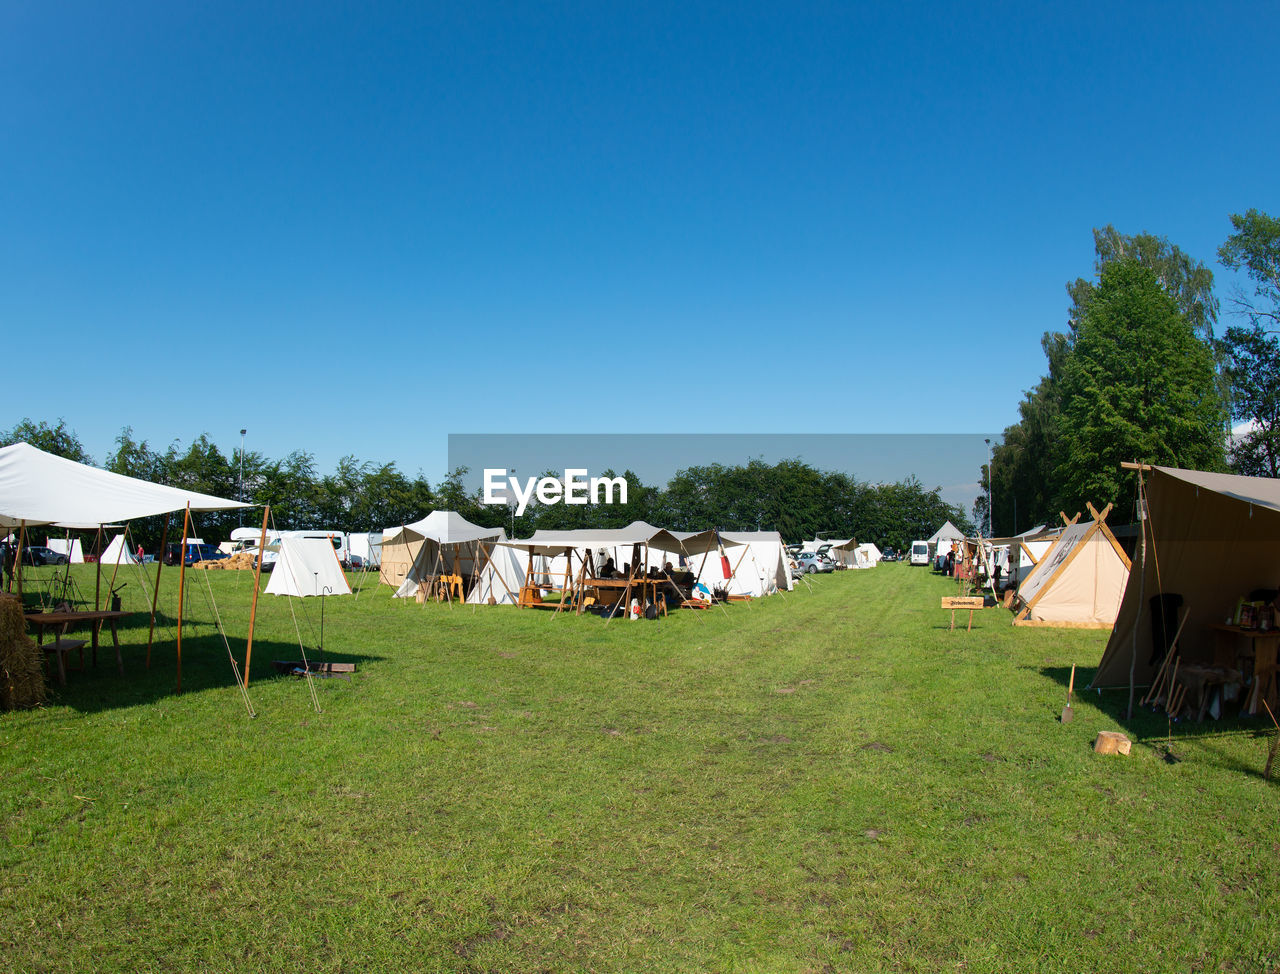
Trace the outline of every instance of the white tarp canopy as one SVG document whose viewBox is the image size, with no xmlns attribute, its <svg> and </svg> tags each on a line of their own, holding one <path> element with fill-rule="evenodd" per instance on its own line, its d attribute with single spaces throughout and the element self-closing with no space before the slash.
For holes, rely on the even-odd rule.
<svg viewBox="0 0 1280 974">
<path fill-rule="evenodd" d="M 139 563 L 135 555 L 130 552 L 126 544 L 125 537 L 122 533 L 114 537 L 104 550 L 99 558 L 99 564 L 104 567 L 112 567 L 118 565 L 134 565 Z"/>
<path fill-rule="evenodd" d="M 69 528 L 92 529 L 104 524 L 121 523 L 144 517 L 181 510 L 189 504 L 193 511 L 229 510 L 251 505 L 124 476 L 82 464 L 44 452 L 26 443 L 0 448 L 0 526 L 52 524 Z"/>
<path fill-rule="evenodd" d="M 636 521 L 622 529 L 538 530 L 530 539 L 514 539 L 504 543 L 513 547 L 518 547 L 533 555 L 553 557 L 576 551 L 591 549 L 607 549 L 635 545 L 645 545 L 660 535 L 675 539 L 670 533 L 642 521 Z M 666 545 L 673 542 L 661 539 Z M 678 544 L 673 550 L 680 551 Z"/>
<path fill-rule="evenodd" d="M 463 544 L 478 541 L 494 541 L 505 539 L 505 531 L 501 528 L 484 528 L 469 521 L 455 511 L 433 511 L 423 519 L 404 526 L 383 529 L 382 545 L 407 544 L 423 540 L 430 540 L 442 545 Z"/>
<path fill-rule="evenodd" d="M 331 542 L 324 538 L 286 537 L 279 539 L 279 553 L 269 582 L 265 590 L 268 594 L 304 597 L 326 595 L 347 595 L 351 592 Z"/>
</svg>

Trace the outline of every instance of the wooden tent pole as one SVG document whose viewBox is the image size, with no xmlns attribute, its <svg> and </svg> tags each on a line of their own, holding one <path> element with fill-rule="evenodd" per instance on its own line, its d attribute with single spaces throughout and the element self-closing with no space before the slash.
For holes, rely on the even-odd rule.
<svg viewBox="0 0 1280 974">
<path fill-rule="evenodd" d="M 151 608 L 146 661 L 146 667 L 149 671 L 151 661 L 151 652 L 153 641 L 156 614 L 161 573 L 164 565 L 164 554 L 167 542 L 167 535 L 171 514 L 166 512 L 162 533 L 162 537 L 157 564 L 157 571 L 153 593 L 153 598 Z"/>
<path fill-rule="evenodd" d="M 25 543 L 25 533 L 26 529 L 25 518 L 20 523 L 19 537 L 15 559 L 16 586 L 19 603 L 21 607 L 23 592 L 23 565 L 22 556 Z"/>
<path fill-rule="evenodd" d="M 182 636 L 185 583 L 185 558 L 187 547 L 187 536 L 190 517 L 190 506 L 189 501 L 184 510 L 184 521 L 182 539 L 180 546 L 180 563 L 176 649 L 177 673 L 177 692 L 181 693 Z"/>
<path fill-rule="evenodd" d="M 252 599 L 246 650 L 243 679 L 244 688 L 248 689 L 252 647 L 256 620 L 256 610 L 258 602 L 260 577 L 267 535 L 267 525 L 271 506 L 267 505 L 264 509 L 263 521 L 254 573 L 254 590 Z"/>
<path fill-rule="evenodd" d="M 1147 517 L 1148 513 L 1145 495 L 1145 487 L 1142 468 L 1138 468 L 1138 492 L 1140 508 L 1139 516 L 1141 535 L 1141 561 L 1138 596 L 1133 624 L 1129 678 L 1129 687 L 1128 706 L 1126 719 L 1131 719 L 1134 713 L 1134 705 L 1138 631 L 1145 605 L 1145 576 L 1147 541 Z"/>
<path fill-rule="evenodd" d="M 101 611 L 100 594 L 101 572 L 101 552 L 102 526 L 98 524 L 95 540 L 95 611 Z"/>
</svg>

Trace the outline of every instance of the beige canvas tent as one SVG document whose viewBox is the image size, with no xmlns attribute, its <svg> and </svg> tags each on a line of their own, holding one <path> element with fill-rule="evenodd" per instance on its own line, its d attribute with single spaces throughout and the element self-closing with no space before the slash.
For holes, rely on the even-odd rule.
<svg viewBox="0 0 1280 974">
<path fill-rule="evenodd" d="M 1018 588 L 1015 624 L 1053 626 L 1067 628 L 1109 628 L 1114 624 L 1129 575 L 1130 561 L 1106 523 L 1110 507 L 1099 513 L 1090 504 L 1091 522 L 1079 522 L 1079 515 L 1072 520 Z"/>
<path fill-rule="evenodd" d="M 1237 600 L 1260 588 L 1276 588 L 1280 580 L 1280 480 L 1211 473 L 1163 467 L 1147 467 L 1143 472 L 1148 517 L 1144 522 L 1147 544 L 1144 570 L 1140 561 L 1131 575 L 1116 622 L 1092 683 L 1095 688 L 1128 686 L 1132 666 L 1135 685 L 1148 685 L 1154 676 L 1151 599 L 1161 593 L 1182 595 L 1186 623 L 1177 643 L 1181 658 L 1191 663 L 1212 660 L 1216 637 L 1210 626 L 1223 623 L 1235 608 Z"/>
<path fill-rule="evenodd" d="M 414 597 L 422 584 L 444 574 L 471 578 L 485 562 L 480 549 L 482 543 L 490 544 L 506 539 L 503 528 L 484 528 L 451 511 L 436 511 L 419 521 L 384 534 L 382 572 L 380 579 L 388 577 L 387 557 L 390 550 L 393 560 L 392 570 L 397 597 Z M 412 552 L 412 559 L 406 568 L 400 569 L 399 562 L 402 552 Z"/>
</svg>

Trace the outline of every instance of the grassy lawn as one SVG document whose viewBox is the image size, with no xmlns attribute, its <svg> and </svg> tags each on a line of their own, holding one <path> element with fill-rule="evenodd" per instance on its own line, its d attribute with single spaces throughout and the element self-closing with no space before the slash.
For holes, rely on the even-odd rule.
<svg viewBox="0 0 1280 974">
<path fill-rule="evenodd" d="M 393 602 L 386 586 L 325 604 L 325 658 L 357 661 L 355 679 L 316 681 L 322 713 L 313 712 L 306 682 L 274 675 L 270 660 L 299 658 L 289 600 L 261 597 L 250 692 L 258 717 L 248 719 L 201 587 L 189 590 L 195 625 L 184 637 L 183 693 L 175 694 L 174 642 L 162 627 L 150 672 L 144 669 L 146 623 L 122 630 L 126 676 L 118 677 L 110 649 L 39 711 L 0 715 L 0 969 L 19 971 L 149 970 L 468 971 L 1268 971 L 1280 964 L 1280 784 L 1260 778 L 1268 744 L 1259 722 L 1175 726 L 1176 765 L 1164 762 L 1164 719 L 1119 720 L 1124 694 L 1079 694 L 1072 725 L 1058 723 L 1071 663 L 1082 688 L 1100 657 L 1106 633 L 1013 629 L 1000 609 L 978 614 L 974 632 L 948 632 L 938 601 L 954 584 L 901 564 L 819 578 L 791 595 L 651 623 Z M 221 571 L 208 578 L 237 655 L 243 659 L 251 579 Z M 1137 742 L 1130 758 L 1094 756 L 1090 744 L 1099 729 L 1123 729 Z M 313 646 L 320 606 L 308 599 L 297 620 Z M 162 604 L 176 604 L 176 573 L 166 571 Z M 142 603 L 140 579 L 125 589 L 126 607 Z M 81 590 L 92 594 L 91 568 L 78 568 Z"/>
</svg>

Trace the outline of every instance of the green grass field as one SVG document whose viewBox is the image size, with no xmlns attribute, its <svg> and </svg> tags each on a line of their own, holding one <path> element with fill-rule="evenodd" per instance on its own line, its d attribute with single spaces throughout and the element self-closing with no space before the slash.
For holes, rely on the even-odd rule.
<svg viewBox="0 0 1280 974">
<path fill-rule="evenodd" d="M 150 671 L 144 669 L 146 622 L 124 630 L 126 677 L 117 677 L 110 650 L 39 711 L 0 714 L 0 969 L 17 971 L 154 970 L 461 971 L 1271 971 L 1280 961 L 1280 784 L 1260 777 L 1269 741 L 1260 722 L 1174 726 L 1175 764 L 1166 763 L 1164 718 L 1121 721 L 1124 694 L 1079 693 L 1072 725 L 1058 723 L 1071 663 L 1083 688 L 1101 654 L 1105 633 L 1014 629 L 1002 609 L 979 613 L 973 633 L 951 632 L 937 601 L 954 583 L 903 565 L 820 578 L 790 595 L 652 622 L 611 622 L 513 609 L 404 605 L 384 587 L 325 604 L 325 658 L 357 661 L 355 679 L 316 681 L 322 713 L 314 712 L 306 683 L 274 674 L 269 661 L 299 656 L 288 600 L 262 597 L 249 692 L 258 717 L 248 718 L 198 577 L 190 591 L 182 693 L 175 693 L 174 642 L 162 627 Z M 251 578 L 219 571 L 208 578 L 236 653 L 243 659 Z M 1100 729 L 1124 729 L 1136 742 L 1131 758 L 1095 756 L 1090 744 Z M 320 606 L 308 599 L 298 619 L 313 647 Z M 176 605 L 176 573 L 166 571 L 163 605 Z M 92 568 L 76 569 L 81 590 L 92 596 Z M 125 591 L 126 607 L 142 602 L 137 579 Z"/>
</svg>

